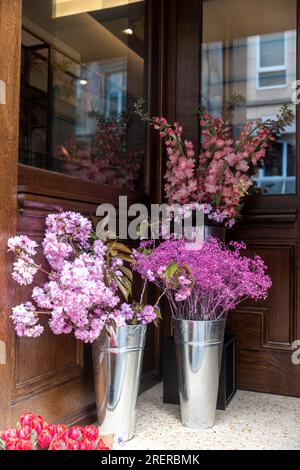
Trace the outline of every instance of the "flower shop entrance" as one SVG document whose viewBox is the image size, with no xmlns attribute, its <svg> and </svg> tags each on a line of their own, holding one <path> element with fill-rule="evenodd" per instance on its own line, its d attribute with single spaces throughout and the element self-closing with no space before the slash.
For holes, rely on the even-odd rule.
<svg viewBox="0 0 300 470">
<path fill-rule="evenodd" d="M 92 214 L 102 201 L 118 205 L 118 196 L 127 194 L 129 203 L 161 201 L 163 167 L 159 141 L 154 133 L 149 136 L 138 122 L 126 135 L 131 157 L 136 154 L 142 163 L 124 181 L 122 172 L 112 174 L 106 171 L 86 172 L 86 155 L 80 146 L 97 128 L 89 104 L 94 85 L 108 98 L 98 103 L 107 119 L 115 111 L 122 111 L 125 103 L 131 106 L 136 99 L 146 94 L 153 114 L 164 114 L 183 123 L 187 137 L 199 142 L 198 124 L 193 111 L 201 102 L 215 113 L 233 93 L 241 95 L 247 100 L 233 116 L 236 126 L 255 117 L 273 116 L 280 104 L 291 102 L 291 83 L 299 76 L 299 65 L 295 64 L 299 15 L 299 0 L 151 0 L 144 2 L 119 2 L 111 18 L 108 11 L 93 12 L 85 17 L 85 40 L 76 30 L 76 16 L 63 11 L 59 1 L 1 0 L 0 5 L 0 80 L 6 83 L 6 96 L 0 96 L 0 152 L 2 164 L 0 171 L 1 215 L 0 221 L 1 293 L 0 351 L 5 348 L 5 360 L 0 361 L 0 427 L 15 423 L 19 415 L 30 408 L 54 421 L 91 421 L 95 407 L 89 350 L 80 346 L 71 338 L 44 336 L 34 342 L 16 339 L 9 317 L 12 306 L 25 300 L 12 285 L 10 277 L 12 259 L 6 254 L 6 239 L 17 233 L 25 233 L 39 241 L 42 235 L 45 215 L 60 209 Z M 244 240 L 252 251 L 261 256 L 269 267 L 274 286 L 267 301 L 260 304 L 246 304 L 230 316 L 229 329 L 238 336 L 238 386 L 243 389 L 296 396 L 300 396 L 300 367 L 292 363 L 293 344 L 300 336 L 299 243 L 300 232 L 299 219 L 300 199 L 299 195 L 300 165 L 295 164 L 299 149 L 294 140 L 300 131 L 298 121 L 285 135 L 274 150 L 273 158 L 257 178 L 263 193 L 249 198 L 243 212 L 243 218 L 228 234 L 228 239 Z M 162 336 L 170 334 L 170 322 L 165 319 L 163 335 L 154 329 L 149 333 L 144 368 L 144 388 L 160 379 Z M 74 128 L 80 137 L 80 145 L 73 149 L 71 136 Z M 53 14 L 60 28 L 47 30 Z M 103 43 L 101 58 L 97 46 L 89 51 L 88 46 Z M 70 37 L 63 31 L 64 17 L 68 22 Z M 82 119 L 74 124 L 74 108 Z M 21 97 L 21 132 L 19 136 L 20 93 Z M 131 166 L 129 158 L 118 168 Z M 90 64 L 85 68 L 80 53 Z M 137 135 L 142 141 L 142 149 L 136 139 Z M 23 34 L 21 39 L 23 6 Z"/>
</svg>

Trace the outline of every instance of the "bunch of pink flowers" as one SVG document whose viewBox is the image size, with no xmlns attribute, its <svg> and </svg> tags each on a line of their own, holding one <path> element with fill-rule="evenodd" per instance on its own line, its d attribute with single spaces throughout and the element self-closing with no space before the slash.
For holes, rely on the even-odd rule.
<svg viewBox="0 0 300 470">
<path fill-rule="evenodd" d="M 168 155 L 165 190 L 167 200 L 170 205 L 175 204 L 183 205 L 196 203 L 203 205 L 204 211 L 212 221 L 231 227 L 239 216 L 243 205 L 243 200 L 254 183 L 253 177 L 258 167 L 262 165 L 268 148 L 282 130 L 292 122 L 294 118 L 291 109 L 283 105 L 276 120 L 263 121 L 259 120 L 248 122 L 242 129 L 239 138 L 234 140 L 230 122 L 224 117 L 213 118 L 204 108 L 200 112 L 200 124 L 203 140 L 199 157 L 197 158 L 194 143 L 183 138 L 183 128 L 178 122 L 170 123 L 163 117 L 151 117 L 143 112 L 143 101 L 140 100 L 136 105 L 136 111 L 141 118 L 149 122 L 159 133 L 164 142 Z"/>
<path fill-rule="evenodd" d="M 18 336 L 37 337 L 43 333 L 44 328 L 39 322 L 40 315 L 47 313 L 50 317 L 49 324 L 53 334 L 67 334 L 74 332 L 76 339 L 86 342 L 93 342 L 98 338 L 103 328 L 120 327 L 130 324 L 146 324 L 156 321 L 160 316 L 159 308 L 137 302 L 127 303 L 132 287 L 132 273 L 124 264 L 124 259 L 131 261 L 131 250 L 114 240 L 106 244 L 94 235 L 91 222 L 80 214 L 72 212 L 67 212 L 47 216 L 45 237 L 42 244 L 44 255 L 51 269 L 48 271 L 36 263 L 35 259 L 37 246 L 36 242 L 23 235 L 11 238 L 8 242 L 9 250 L 13 252 L 16 258 L 13 268 L 13 278 L 21 285 L 31 285 L 38 270 L 47 276 L 47 282 L 32 289 L 32 300 L 13 308 L 11 316 Z"/>
<path fill-rule="evenodd" d="M 93 426 L 79 427 L 81 426 L 74 426 L 69 429 L 66 425 L 60 425 L 48 424 L 41 416 L 30 413 L 25 413 L 20 418 L 16 428 L 8 428 L 0 433 L 0 450 L 10 451 L 15 450 L 25 451 L 30 450 L 94 450 L 98 451 L 111 450 L 104 441 L 106 439 L 100 435 L 100 429 Z"/>
<path fill-rule="evenodd" d="M 272 284 L 270 277 L 266 273 L 266 267 L 262 259 L 258 255 L 253 259 L 242 255 L 241 251 L 247 247 L 242 243 L 232 242 L 228 248 L 216 238 L 210 237 L 199 250 L 190 250 L 188 245 L 183 239 L 179 240 L 174 239 L 168 240 L 155 247 L 152 241 L 142 242 L 139 250 L 134 252 L 135 263 L 134 268 L 140 275 L 157 285 L 167 296 L 171 306 L 174 317 L 178 319 L 201 320 L 213 320 L 222 319 L 230 311 L 236 308 L 239 303 L 248 298 L 256 300 L 265 299 Z"/>
</svg>

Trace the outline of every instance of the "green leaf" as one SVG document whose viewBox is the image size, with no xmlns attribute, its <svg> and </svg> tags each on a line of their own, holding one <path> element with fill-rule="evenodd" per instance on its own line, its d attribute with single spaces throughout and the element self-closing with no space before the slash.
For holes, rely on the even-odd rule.
<svg viewBox="0 0 300 470">
<path fill-rule="evenodd" d="M 221 201 L 221 199 L 220 195 L 215 195 L 213 202 L 214 205 L 219 206 Z"/>
<path fill-rule="evenodd" d="M 157 319 L 155 319 L 153 323 L 154 323 L 155 327 L 158 328 L 159 326 L 160 321 L 157 317 Z"/>
<path fill-rule="evenodd" d="M 243 208 L 245 203 L 242 203 L 237 206 L 236 205 L 236 210 L 239 214 Z"/>
<path fill-rule="evenodd" d="M 115 277 L 115 282 L 117 283 L 118 287 L 123 295 L 126 301 L 128 301 L 129 296 L 129 292 L 127 288 L 122 284 L 119 278 Z"/>
<path fill-rule="evenodd" d="M 119 256 L 118 257 L 124 261 L 128 262 L 129 263 L 133 263 L 134 259 L 133 261 L 133 258 L 124 254 L 123 256 L 123 254 L 119 254 Z"/>
<path fill-rule="evenodd" d="M 0 439 L 0 449 L 5 450 L 6 450 L 6 444 L 4 440 Z"/>
<path fill-rule="evenodd" d="M 128 291 L 131 296 L 132 292 L 132 282 L 125 276 L 120 279 L 121 282 L 125 287 Z"/>
<path fill-rule="evenodd" d="M 177 263 L 173 263 L 169 265 L 165 272 L 165 276 L 166 280 L 168 280 L 172 279 L 172 278 L 179 269 L 179 267 Z"/>
<path fill-rule="evenodd" d="M 35 448 L 36 450 L 37 444 L 37 433 L 34 429 L 31 432 L 31 434 L 30 439 L 34 450 Z"/>
<path fill-rule="evenodd" d="M 132 283 L 133 279 L 133 274 L 131 270 L 124 266 L 118 266 L 118 268 Z"/>
<path fill-rule="evenodd" d="M 95 442 L 94 447 L 94 449 L 96 449 L 100 441 L 101 437 L 100 435 L 99 435 Z"/>
<path fill-rule="evenodd" d="M 108 336 L 109 337 L 113 336 L 111 334 L 111 332 L 109 327 L 106 323 L 105 327 L 106 333 Z"/>
<path fill-rule="evenodd" d="M 115 243 L 113 248 L 119 252 L 131 255 L 132 252 L 130 248 L 123 244 L 118 242 Z"/>
<path fill-rule="evenodd" d="M 133 310 L 137 310 L 140 305 L 135 299 L 133 299 L 131 305 L 133 309 Z"/>
<path fill-rule="evenodd" d="M 154 310 L 156 311 L 155 312 L 156 314 L 158 319 L 161 320 L 162 320 L 162 317 L 161 312 L 159 308 L 158 308 Z"/>
<path fill-rule="evenodd" d="M 115 320 L 112 319 L 110 320 L 111 324 L 112 327 L 114 332 L 116 332 L 117 328 L 117 324 L 116 324 Z"/>
</svg>

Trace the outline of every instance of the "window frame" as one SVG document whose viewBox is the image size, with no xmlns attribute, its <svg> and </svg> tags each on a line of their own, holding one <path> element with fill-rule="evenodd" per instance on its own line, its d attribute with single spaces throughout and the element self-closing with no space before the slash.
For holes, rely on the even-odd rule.
<svg viewBox="0 0 300 470">
<path fill-rule="evenodd" d="M 261 43 L 261 39 L 262 35 L 257 35 L 256 40 L 256 86 L 257 90 L 268 90 L 286 88 L 288 84 L 288 78 L 287 74 L 288 70 L 287 57 L 288 53 L 287 42 L 287 31 L 283 31 L 284 39 L 284 65 L 265 66 L 261 66 L 260 61 Z M 260 86 L 259 80 L 260 76 L 260 73 L 269 72 L 279 72 L 282 71 L 286 72 L 285 75 L 285 84 L 266 86 Z"/>
</svg>

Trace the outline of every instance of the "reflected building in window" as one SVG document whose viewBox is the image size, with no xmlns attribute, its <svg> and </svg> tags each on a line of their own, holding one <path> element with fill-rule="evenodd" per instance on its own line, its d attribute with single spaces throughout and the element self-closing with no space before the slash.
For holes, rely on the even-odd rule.
<svg viewBox="0 0 300 470">
<path fill-rule="evenodd" d="M 145 2 L 140 0 L 65 1 L 61 0 L 23 0 L 23 13 L 20 144 L 20 161 L 25 164 L 38 167 L 94 182 L 132 189 L 144 189 L 147 163 L 145 159 L 146 133 L 143 124 L 134 116 L 133 105 L 138 98 L 147 98 L 147 43 L 145 17 Z"/>
<path fill-rule="evenodd" d="M 203 8 L 204 23 L 202 53 L 202 102 L 213 114 L 220 114 L 225 102 L 234 95 L 242 95 L 246 101 L 232 113 L 233 129 L 235 136 L 245 123 L 257 119 L 275 119 L 281 104 L 291 104 L 292 94 L 292 84 L 296 77 L 296 21 L 295 17 L 296 5 L 295 0 L 287 2 L 280 0 L 260 2 L 256 0 L 250 2 L 245 0 L 214 0 L 204 1 Z M 269 149 L 264 167 L 260 169 L 257 178 L 257 184 L 265 194 L 292 194 L 296 192 L 296 155 L 295 122 L 281 134 L 275 144 Z M 262 7 L 268 11 L 268 22 L 262 12 Z"/>
</svg>

